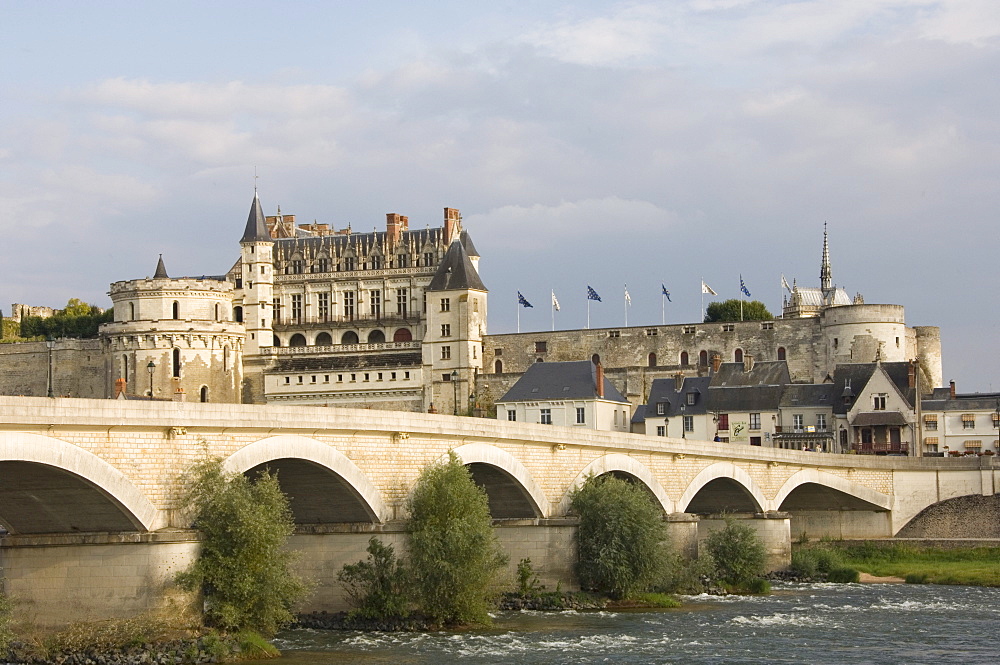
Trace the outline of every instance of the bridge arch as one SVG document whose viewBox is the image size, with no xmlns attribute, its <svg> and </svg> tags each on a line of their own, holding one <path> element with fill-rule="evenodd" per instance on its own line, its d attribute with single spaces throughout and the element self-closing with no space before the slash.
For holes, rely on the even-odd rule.
<svg viewBox="0 0 1000 665">
<path fill-rule="evenodd" d="M 765 498 L 759 486 L 745 470 L 730 462 L 717 462 L 700 471 L 689 484 L 676 505 L 681 512 L 691 512 L 692 507 L 702 507 L 698 512 L 718 512 L 735 507 L 728 504 L 735 498 L 743 503 L 745 507 L 752 507 L 754 512 L 763 512 L 769 509 L 770 504 Z M 698 495 L 704 490 L 720 495 L 716 500 L 710 500 L 707 494 L 699 498 Z M 694 504 L 696 498 L 700 501 Z"/>
<path fill-rule="evenodd" d="M 14 482 L 0 482 L 0 506 L 4 512 L 17 510 L 19 504 L 41 510 L 44 516 L 33 525 L 24 524 L 20 527 L 4 522 L 15 533 L 48 533 L 73 530 L 88 531 L 122 530 L 151 531 L 167 526 L 162 513 L 124 474 L 91 452 L 51 436 L 20 432 L 0 434 L 0 478 L 6 469 L 23 478 L 23 471 L 45 467 L 40 471 L 45 475 L 44 490 L 37 487 L 19 489 Z M 67 510 L 77 513 L 81 526 L 60 527 L 59 513 Z M 11 514 L 1 514 L 2 519 L 11 520 Z M 113 528 L 101 528 L 104 519 L 107 525 Z"/>
<path fill-rule="evenodd" d="M 891 498 L 866 486 L 833 474 L 816 469 L 804 469 L 793 474 L 782 486 L 773 500 L 772 505 L 774 510 L 781 510 L 782 505 L 796 489 L 809 485 L 814 485 L 831 489 L 872 505 L 875 509 L 890 510 L 892 506 Z"/>
<path fill-rule="evenodd" d="M 478 483 L 494 490 L 490 497 L 491 514 L 495 517 L 550 517 L 550 504 L 541 488 L 527 469 L 517 458 L 500 448 L 488 444 L 472 443 L 457 447 L 453 451 L 470 470 Z M 447 456 L 443 456 L 442 461 L 447 460 Z"/>
<path fill-rule="evenodd" d="M 614 453 L 605 455 L 589 463 L 577 476 L 570 485 L 559 506 L 559 515 L 566 515 L 569 511 L 572 492 L 583 484 L 590 475 L 596 476 L 618 472 L 631 476 L 643 483 L 664 511 L 669 514 L 675 511 L 675 503 L 670 499 L 665 490 L 649 468 L 634 458 L 620 453 Z"/>
<path fill-rule="evenodd" d="M 238 473 L 243 473 L 271 465 L 277 467 L 276 461 L 287 460 L 290 471 L 300 478 L 309 477 L 308 482 L 316 482 L 317 467 L 323 469 L 322 478 L 328 481 L 330 472 L 339 479 L 341 487 L 347 494 L 339 493 L 341 499 L 352 499 L 357 502 L 355 508 L 360 509 L 368 520 L 382 523 L 391 517 L 389 510 L 382 498 L 381 493 L 358 466 L 342 453 L 331 446 L 301 435 L 276 435 L 251 443 L 233 454 L 224 461 L 224 469 Z M 301 519 L 305 502 L 297 503 L 293 493 L 291 499 L 293 514 L 296 507 L 300 508 L 297 520 Z M 338 497 L 317 497 L 333 502 Z M 327 513 L 336 506 L 327 505 Z"/>
</svg>

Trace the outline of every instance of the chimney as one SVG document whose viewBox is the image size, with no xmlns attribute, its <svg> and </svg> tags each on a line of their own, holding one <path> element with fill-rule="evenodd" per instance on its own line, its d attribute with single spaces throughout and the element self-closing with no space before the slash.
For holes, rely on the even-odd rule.
<svg viewBox="0 0 1000 665">
<path fill-rule="evenodd" d="M 176 388 L 173 397 L 173 402 L 181 402 L 185 401 L 185 393 L 183 388 Z"/>
<path fill-rule="evenodd" d="M 602 399 L 605 397 L 604 390 L 604 371 L 601 363 L 597 361 L 595 368 L 595 380 L 597 397 Z"/>
<path fill-rule="evenodd" d="M 393 212 L 388 212 L 385 216 L 385 233 L 389 238 L 389 245 L 394 246 L 399 240 L 399 235 L 403 230 L 402 220 L 406 218 Z"/>
<path fill-rule="evenodd" d="M 115 398 L 126 392 L 127 383 L 125 378 L 120 378 L 115 380 Z"/>
<path fill-rule="evenodd" d="M 721 357 L 718 353 L 714 353 L 711 357 L 711 365 L 713 373 L 718 373 L 721 367 L 722 361 Z"/>
<path fill-rule="evenodd" d="M 446 244 L 450 244 L 459 230 L 461 217 L 458 209 L 450 208 L 444 208 L 444 239 Z"/>
<path fill-rule="evenodd" d="M 679 372 L 674 375 L 674 386 L 675 392 L 679 392 L 682 390 L 684 379 L 684 375 Z"/>
<path fill-rule="evenodd" d="M 954 380 L 949 381 L 950 393 L 950 399 L 955 399 L 956 397 L 956 384 Z"/>
<path fill-rule="evenodd" d="M 915 388 L 916 382 L 916 361 L 911 360 L 908 367 L 908 388 Z"/>
<path fill-rule="evenodd" d="M 754 364 L 754 360 L 752 355 L 745 352 L 743 362 L 744 368 L 744 372 L 750 372 L 753 368 Z"/>
</svg>

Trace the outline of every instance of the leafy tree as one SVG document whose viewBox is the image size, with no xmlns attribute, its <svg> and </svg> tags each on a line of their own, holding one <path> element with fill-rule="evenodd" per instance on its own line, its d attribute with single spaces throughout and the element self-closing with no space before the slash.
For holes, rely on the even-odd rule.
<svg viewBox="0 0 1000 665">
<path fill-rule="evenodd" d="M 405 617 L 408 613 L 410 597 L 407 572 L 402 563 L 396 557 L 393 546 L 385 544 L 373 536 L 367 546 L 368 559 L 345 565 L 337 575 L 337 579 L 344 587 L 355 614 L 361 617 L 371 619 L 384 619 L 394 617 Z"/>
<path fill-rule="evenodd" d="M 742 302 L 742 320 L 747 321 L 773 320 L 774 316 L 770 313 L 762 302 L 757 300 L 743 301 L 735 298 L 720 302 L 712 302 L 707 306 L 704 323 L 717 322 L 740 321 L 741 306 Z"/>
<path fill-rule="evenodd" d="M 664 543 L 666 538 L 662 512 L 642 486 L 607 474 L 590 478 L 572 494 L 571 509 L 581 518 L 577 534 L 579 555 L 577 573 L 582 587 L 618 598 L 625 598 L 647 590 L 662 574 L 666 559 Z"/>
<path fill-rule="evenodd" d="M 722 581 L 736 588 L 748 588 L 751 582 L 765 573 L 766 549 L 758 533 L 749 525 L 726 516 L 724 528 L 712 531 L 706 540 L 706 549 L 715 562 L 717 572 Z"/>
<path fill-rule="evenodd" d="M 265 635 L 272 635 L 295 618 L 289 608 L 307 594 L 307 585 L 290 569 L 294 556 L 284 548 L 295 527 L 287 498 L 282 492 L 275 475 L 263 471 L 254 481 L 241 474 L 224 472 L 220 459 L 197 462 L 188 475 L 192 480 L 183 503 L 194 511 L 196 528 L 203 534 L 201 554 L 191 568 L 178 576 L 178 583 L 187 590 L 203 592 L 205 600 L 205 619 L 207 624 L 229 631 L 255 630 Z"/>
<path fill-rule="evenodd" d="M 490 624 L 489 610 L 493 607 L 499 585 L 499 577 L 509 558 L 502 550 L 492 524 L 485 490 L 476 485 L 469 471 L 454 453 L 450 453 L 448 462 L 425 468 L 417 480 L 409 501 L 410 522 L 409 545 L 409 561 L 415 593 L 421 610 L 433 621 L 440 624 Z"/>
<path fill-rule="evenodd" d="M 97 336 L 100 325 L 113 321 L 113 308 L 103 312 L 99 307 L 84 303 L 77 299 L 71 298 L 64 309 L 57 312 L 52 317 L 24 316 L 20 324 L 20 336 L 24 338 L 46 337 L 59 338 L 92 338 Z"/>
</svg>

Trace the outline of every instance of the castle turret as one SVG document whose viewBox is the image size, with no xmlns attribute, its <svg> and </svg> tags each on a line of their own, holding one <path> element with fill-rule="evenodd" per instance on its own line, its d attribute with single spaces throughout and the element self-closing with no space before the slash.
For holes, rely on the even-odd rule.
<svg viewBox="0 0 1000 665">
<path fill-rule="evenodd" d="M 272 323 L 274 318 L 273 305 L 273 258 L 272 253 L 274 242 L 269 232 L 257 193 L 255 192 L 243 237 L 240 239 L 242 266 L 242 319 L 247 332 L 245 351 L 247 356 L 258 355 L 262 347 L 271 347 L 273 343 Z"/>
</svg>

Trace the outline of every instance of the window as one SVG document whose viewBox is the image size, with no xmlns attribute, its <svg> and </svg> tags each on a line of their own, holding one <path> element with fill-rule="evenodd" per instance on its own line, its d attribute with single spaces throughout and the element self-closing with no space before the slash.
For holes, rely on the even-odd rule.
<svg viewBox="0 0 1000 665">
<path fill-rule="evenodd" d="M 302 315 L 302 294 L 293 294 L 291 297 L 292 301 L 291 308 L 291 316 L 293 322 L 300 322 Z"/>
<path fill-rule="evenodd" d="M 318 272 L 323 273 L 329 272 L 329 258 L 325 257 L 321 257 L 318 259 L 317 270 Z"/>
<path fill-rule="evenodd" d="M 496 348 L 494 352 L 494 357 L 499 357 L 503 355 L 503 349 L 501 348 Z"/>
<path fill-rule="evenodd" d="M 272 313 L 273 319 L 275 323 L 279 323 L 281 320 L 281 305 L 280 298 L 275 297 L 272 301 Z"/>
<path fill-rule="evenodd" d="M 728 324 L 723 324 L 722 329 L 723 332 L 733 332 L 735 329 L 735 324 L 730 323 Z"/>
<path fill-rule="evenodd" d="M 827 431 L 827 425 L 826 414 L 822 414 L 817 414 L 816 423 L 816 427 L 817 431 Z"/>
<path fill-rule="evenodd" d="M 585 407 L 576 407 L 576 424 L 585 424 L 586 420 L 585 417 Z"/>
<path fill-rule="evenodd" d="M 172 319 L 180 319 L 179 312 L 179 302 L 174 301 L 172 305 Z"/>
<path fill-rule="evenodd" d="M 330 301 L 329 297 L 330 293 L 318 293 L 318 306 L 317 313 L 320 321 L 325 322 L 329 319 L 329 305 Z"/>
<path fill-rule="evenodd" d="M 516 411 L 513 409 L 508 409 L 507 412 L 507 417 L 508 421 L 515 421 L 517 420 L 516 415 Z"/>
<path fill-rule="evenodd" d="M 786 360 L 786 351 L 784 347 L 779 347 L 777 350 L 777 360 L 782 361 Z"/>
<path fill-rule="evenodd" d="M 975 414 L 963 414 L 962 419 L 963 429 L 975 429 Z"/>
<path fill-rule="evenodd" d="M 503 372 L 503 364 L 502 360 L 498 359 L 495 361 L 494 368 L 494 372 L 497 374 L 502 374 Z"/>
<path fill-rule="evenodd" d="M 666 403 L 662 402 L 658 402 L 656 405 L 656 414 L 660 416 L 664 416 L 666 411 Z"/>
<path fill-rule="evenodd" d="M 442 298 L 440 301 L 441 312 L 450 312 L 450 298 Z"/>
<path fill-rule="evenodd" d="M 924 424 L 925 430 L 932 431 L 936 431 L 938 428 L 938 421 L 936 415 L 924 415 Z"/>
<path fill-rule="evenodd" d="M 181 375 L 181 353 L 179 348 L 174 348 L 172 354 L 172 376 L 178 379 Z"/>
<path fill-rule="evenodd" d="M 381 257 L 378 255 L 372 255 L 369 260 L 370 268 L 374 270 L 381 269 Z"/>
<path fill-rule="evenodd" d="M 343 257 L 343 263 L 342 263 L 344 271 L 351 271 L 355 270 L 355 257 L 351 256 Z"/>
<path fill-rule="evenodd" d="M 396 267 L 401 268 L 409 268 L 409 255 L 405 254 L 401 254 L 397 256 Z"/>
<path fill-rule="evenodd" d="M 302 274 L 303 270 L 303 261 L 300 259 L 292 259 L 291 264 L 291 274 Z"/>
<path fill-rule="evenodd" d="M 396 302 L 397 314 L 406 317 L 408 310 L 408 290 L 405 288 L 398 288 L 396 291 Z"/>
<path fill-rule="evenodd" d="M 804 426 L 804 418 L 803 414 L 793 414 L 793 429 L 796 431 L 801 431 Z"/>
<path fill-rule="evenodd" d="M 742 349 L 736 349 L 734 353 L 734 361 L 737 363 L 742 363 L 743 361 L 743 353 Z"/>
<path fill-rule="evenodd" d="M 938 447 L 939 441 L 938 437 L 925 437 L 924 441 L 925 445 L 925 452 L 938 452 Z"/>
<path fill-rule="evenodd" d="M 547 345 L 546 341 L 535 341 L 535 353 L 543 353 L 547 351 Z"/>
<path fill-rule="evenodd" d="M 749 430 L 761 430 L 761 422 L 760 413 L 749 413 Z"/>
<path fill-rule="evenodd" d="M 344 318 L 350 321 L 354 321 L 354 291 L 344 291 Z"/>
<path fill-rule="evenodd" d="M 683 333 L 686 334 L 695 334 L 696 332 L 696 327 L 694 326 L 684 326 L 683 329 Z"/>
<path fill-rule="evenodd" d="M 377 319 L 381 318 L 381 290 L 370 290 L 370 312 L 373 317 Z"/>
<path fill-rule="evenodd" d="M 451 360 L 451 347 L 446 345 L 441 347 L 441 360 Z"/>
<path fill-rule="evenodd" d="M 433 265 L 434 261 L 434 253 L 423 253 L 423 264 L 425 267 Z"/>
<path fill-rule="evenodd" d="M 774 328 L 774 323 L 772 322 L 762 322 L 761 327 L 762 330 L 773 330 Z"/>
<path fill-rule="evenodd" d="M 708 356 L 707 351 L 703 350 L 699 352 L 699 365 L 704 367 L 708 365 Z"/>
<path fill-rule="evenodd" d="M 608 337 L 613 338 L 619 338 L 620 336 L 620 331 L 616 330 L 609 331 L 608 336 Z"/>
<path fill-rule="evenodd" d="M 665 437 L 666 435 L 666 426 L 662 425 L 658 425 L 656 428 L 656 435 L 660 437 Z"/>
<path fill-rule="evenodd" d="M 694 427 L 693 426 L 693 416 L 685 415 L 683 418 L 683 428 L 685 432 L 693 432 Z"/>
<path fill-rule="evenodd" d="M 552 424 L 551 409 L 547 408 L 542 408 L 540 411 L 540 424 Z"/>
<path fill-rule="evenodd" d="M 694 405 L 696 401 L 696 393 L 690 392 L 692 393 L 687 393 L 686 397 L 686 401 L 687 405 Z"/>
<path fill-rule="evenodd" d="M 657 367 L 657 357 L 655 353 L 649 353 L 648 356 L 648 367 Z"/>
<path fill-rule="evenodd" d="M 657 336 L 658 334 L 658 329 L 654 328 L 650 329 L 646 329 L 646 335 L 649 336 Z"/>
<path fill-rule="evenodd" d="M 451 336 L 450 324 L 441 324 L 441 337 L 447 337 Z"/>
<path fill-rule="evenodd" d="M 718 414 L 718 430 L 729 430 L 729 418 L 728 414 Z"/>
<path fill-rule="evenodd" d="M 680 361 L 680 365 L 685 366 L 689 365 L 689 356 L 688 352 L 684 351 L 685 352 L 681 352 L 679 360 Z"/>
<path fill-rule="evenodd" d="M 879 393 L 873 395 L 873 408 L 877 411 L 881 411 L 886 409 L 886 402 L 888 395 L 887 393 Z"/>
</svg>

